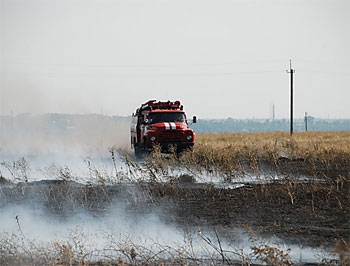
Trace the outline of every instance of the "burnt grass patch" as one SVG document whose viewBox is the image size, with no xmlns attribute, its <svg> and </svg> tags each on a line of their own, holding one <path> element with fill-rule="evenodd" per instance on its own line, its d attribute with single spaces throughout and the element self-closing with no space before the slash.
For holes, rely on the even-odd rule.
<svg viewBox="0 0 350 266">
<path fill-rule="evenodd" d="M 248 184 L 232 189 L 228 188 L 224 189 L 215 187 L 211 184 L 185 183 L 136 183 L 94 186 L 90 185 L 85 185 L 70 181 L 40 181 L 0 186 L 0 207 L 5 207 L 12 204 L 27 205 L 33 208 L 41 208 L 47 217 L 55 217 L 59 219 L 67 219 L 71 216 L 83 211 L 95 216 L 103 216 L 118 208 L 132 215 L 137 215 L 150 213 L 157 209 L 161 221 L 181 228 L 215 228 L 223 238 L 230 238 L 230 231 L 238 227 L 249 227 L 261 236 L 276 236 L 292 244 L 304 246 L 333 248 L 337 239 L 349 240 L 350 202 L 350 182 L 345 182 L 338 186 L 331 186 L 326 183 L 285 181 L 262 184 Z"/>
<path fill-rule="evenodd" d="M 349 239 L 350 203 L 349 183 L 345 185 L 340 189 L 330 189 L 319 184 L 301 183 L 288 184 L 282 183 L 270 183 L 268 184 L 251 184 L 233 189 L 225 189 L 215 188 L 210 185 L 200 186 L 193 188 L 186 187 L 176 188 L 170 186 L 152 187 L 152 193 L 157 197 L 161 197 L 166 201 L 172 202 L 166 206 L 172 214 L 167 221 L 184 226 L 210 227 L 214 226 L 225 233 L 238 226 L 248 226 L 254 228 L 255 232 L 267 236 L 277 236 L 292 244 L 305 245 L 313 247 L 326 246 L 330 247 L 334 245 L 336 238 Z"/>
</svg>

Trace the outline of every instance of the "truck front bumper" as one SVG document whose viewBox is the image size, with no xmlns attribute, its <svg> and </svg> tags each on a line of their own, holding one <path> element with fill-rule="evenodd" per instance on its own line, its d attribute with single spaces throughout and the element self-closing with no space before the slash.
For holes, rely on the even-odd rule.
<svg viewBox="0 0 350 266">
<path fill-rule="evenodd" d="M 156 144 L 159 145 L 162 153 L 171 153 L 175 151 L 176 152 L 181 152 L 190 149 L 194 146 L 194 143 L 188 142 L 162 142 L 164 143 L 160 143 Z M 150 146 L 149 145 L 148 150 L 152 150 L 154 147 L 155 146 Z"/>
</svg>

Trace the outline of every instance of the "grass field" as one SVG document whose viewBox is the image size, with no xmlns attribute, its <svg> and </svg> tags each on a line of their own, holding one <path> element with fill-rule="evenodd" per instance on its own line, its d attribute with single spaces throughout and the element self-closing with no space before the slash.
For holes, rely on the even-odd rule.
<svg viewBox="0 0 350 266">
<path fill-rule="evenodd" d="M 83 184 L 77 182 L 68 167 L 59 168 L 57 180 L 32 182 L 28 178 L 28 163 L 24 158 L 15 163 L 1 162 L 4 166 L 17 173 L 18 180 L 11 180 L 11 175 L 1 176 L 0 193 L 0 221 L 14 223 L 15 232 L 0 232 L 0 265 L 233 265 L 323 265 L 350 265 L 350 132 L 315 132 L 290 134 L 282 132 L 271 133 L 227 134 L 197 134 L 195 148 L 179 156 L 175 154 L 164 156 L 157 151 L 139 161 L 128 151 L 110 148 L 110 162 L 113 172 L 103 171 L 88 163 L 89 181 L 96 179 L 93 183 Z M 102 246 L 91 249 L 85 238 L 86 232 L 74 229 L 66 240 L 55 239 L 42 243 L 31 237 L 20 209 L 8 219 L 9 211 L 19 206 L 34 211 L 33 216 L 44 220 L 49 219 L 45 225 L 64 226 L 74 218 L 81 225 L 93 221 L 100 224 L 107 220 L 119 222 L 116 230 L 107 227 L 101 232 L 94 229 L 105 242 Z M 132 237 L 130 232 L 126 235 L 121 235 L 122 227 L 128 227 L 130 223 L 138 226 L 132 229 L 138 237 L 156 227 L 161 226 L 159 238 L 140 241 Z M 325 253 L 319 255 L 319 260 L 311 262 L 301 256 L 296 258 L 292 254 L 296 247 L 320 250 Z M 115 164 L 119 157 L 125 163 L 127 171 L 121 172 Z M 181 242 L 174 245 L 169 235 L 176 235 L 179 231 Z M 236 242 L 244 236 L 247 248 L 241 248 L 241 242 Z M 217 186 L 218 181 L 226 186 Z M 285 243 L 293 248 L 284 248 Z"/>
<path fill-rule="evenodd" d="M 221 172 L 234 175 L 238 171 L 246 170 L 251 171 L 262 171 L 268 166 L 277 171 L 296 174 L 301 173 L 316 177 L 322 177 L 336 179 L 349 178 L 350 170 L 350 131 L 344 132 L 314 132 L 294 133 L 293 136 L 286 132 L 266 133 L 232 134 L 231 133 L 221 134 L 202 134 L 197 136 L 195 149 L 188 159 L 195 165 L 199 165 L 208 169 L 214 168 Z"/>
</svg>

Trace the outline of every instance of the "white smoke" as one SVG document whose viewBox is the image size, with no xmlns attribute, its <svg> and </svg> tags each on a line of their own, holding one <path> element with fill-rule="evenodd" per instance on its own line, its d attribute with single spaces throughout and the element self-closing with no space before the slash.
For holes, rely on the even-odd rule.
<svg viewBox="0 0 350 266">
<path fill-rule="evenodd" d="M 50 179 L 63 179 L 68 176 L 72 177 L 73 181 L 88 183 L 100 176 L 107 179 L 116 175 L 116 171 L 127 172 L 123 161 L 116 155 L 116 162 L 112 161 L 110 150 L 111 146 L 115 150 L 122 149 L 130 153 L 129 140 L 129 118 L 117 118 L 100 115 L 65 115 L 51 114 L 49 115 L 24 115 L 12 117 L 0 117 L 0 175 L 12 181 L 22 181 L 27 177 L 29 182 Z M 212 248 L 204 239 L 209 239 L 218 248 L 218 239 L 211 228 L 203 228 L 203 239 L 197 234 L 197 228 L 190 225 L 186 228 L 164 222 L 162 217 L 172 215 L 159 208 L 151 208 L 141 205 L 140 209 L 133 210 L 130 201 L 116 197 L 112 199 L 109 208 L 102 213 L 90 212 L 83 208 L 75 210 L 71 215 L 58 216 L 54 213 L 48 212 L 44 202 L 39 198 L 31 198 L 15 203 L 3 197 L 0 206 L 0 240 L 9 235 L 15 234 L 25 238 L 25 244 L 51 245 L 54 240 L 66 243 L 70 241 L 80 241 L 87 252 L 113 250 L 125 245 L 142 247 L 149 250 L 167 247 L 173 251 L 185 249 L 191 256 L 205 257 L 213 254 L 218 255 L 218 251 Z M 250 255 L 252 243 L 244 230 L 238 228 L 230 233 L 230 239 L 220 238 L 222 249 Z M 291 247 L 291 255 L 296 262 L 300 257 L 304 261 L 317 261 L 318 249 L 286 245 L 286 248 Z M 201 178 L 211 182 L 215 181 L 212 176 L 202 176 Z M 140 192 L 136 189 L 130 191 L 129 198 Z M 271 243 L 275 241 L 283 245 L 284 241 L 280 239 L 271 239 Z M 1 196 L 4 190 L 0 187 Z M 138 199 L 143 202 L 143 198 Z"/>
<path fill-rule="evenodd" d="M 24 115 L 0 117 L 0 172 L 6 179 L 14 179 L 6 165 L 12 166 L 14 162 L 24 159 L 28 164 L 26 169 L 30 181 L 44 179 L 54 179 L 58 176 L 49 176 L 46 170 L 54 165 L 58 168 L 66 168 L 72 170 L 72 175 L 77 176 L 83 179 L 87 177 L 87 172 L 88 164 L 93 163 L 102 167 L 107 168 L 112 166 L 110 149 L 116 150 L 120 149 L 130 153 L 129 134 L 129 118 L 119 117 L 114 117 L 94 114 L 88 115 L 75 115 L 53 114 L 38 115 L 22 114 Z"/>
</svg>

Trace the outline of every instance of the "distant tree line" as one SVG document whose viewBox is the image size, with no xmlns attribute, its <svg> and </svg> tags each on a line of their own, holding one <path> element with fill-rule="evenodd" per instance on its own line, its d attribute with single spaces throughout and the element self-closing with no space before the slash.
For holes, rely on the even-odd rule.
<svg viewBox="0 0 350 266">
<path fill-rule="evenodd" d="M 129 134 L 131 118 L 130 116 L 125 117 L 121 116 L 108 116 L 100 114 L 62 114 L 53 113 L 40 115 L 22 114 L 15 116 L 0 116 L 0 137 L 8 136 L 23 135 L 43 136 L 52 135 L 72 135 L 79 136 L 84 135 L 99 136 L 107 134 Z M 190 125 L 197 133 L 249 132 L 263 132 L 284 131 L 289 132 L 290 128 L 290 121 L 287 119 L 238 119 L 229 118 L 225 119 L 197 119 L 197 123 Z M 307 131 L 350 131 L 350 119 L 320 119 L 312 117 L 307 117 Z M 305 119 L 294 120 L 294 132 L 301 132 L 306 130 Z"/>
<path fill-rule="evenodd" d="M 198 119 L 196 124 L 192 124 L 191 127 L 198 133 L 212 133 L 235 132 L 265 132 L 284 131 L 289 132 L 290 128 L 290 120 L 286 119 L 273 120 L 265 119 L 238 119 L 228 118 L 226 119 Z M 307 131 L 350 131 L 350 119 L 318 119 L 310 116 L 307 120 Z M 306 124 L 304 118 L 299 120 L 295 120 L 293 126 L 295 132 L 299 132 L 306 131 Z"/>
</svg>

